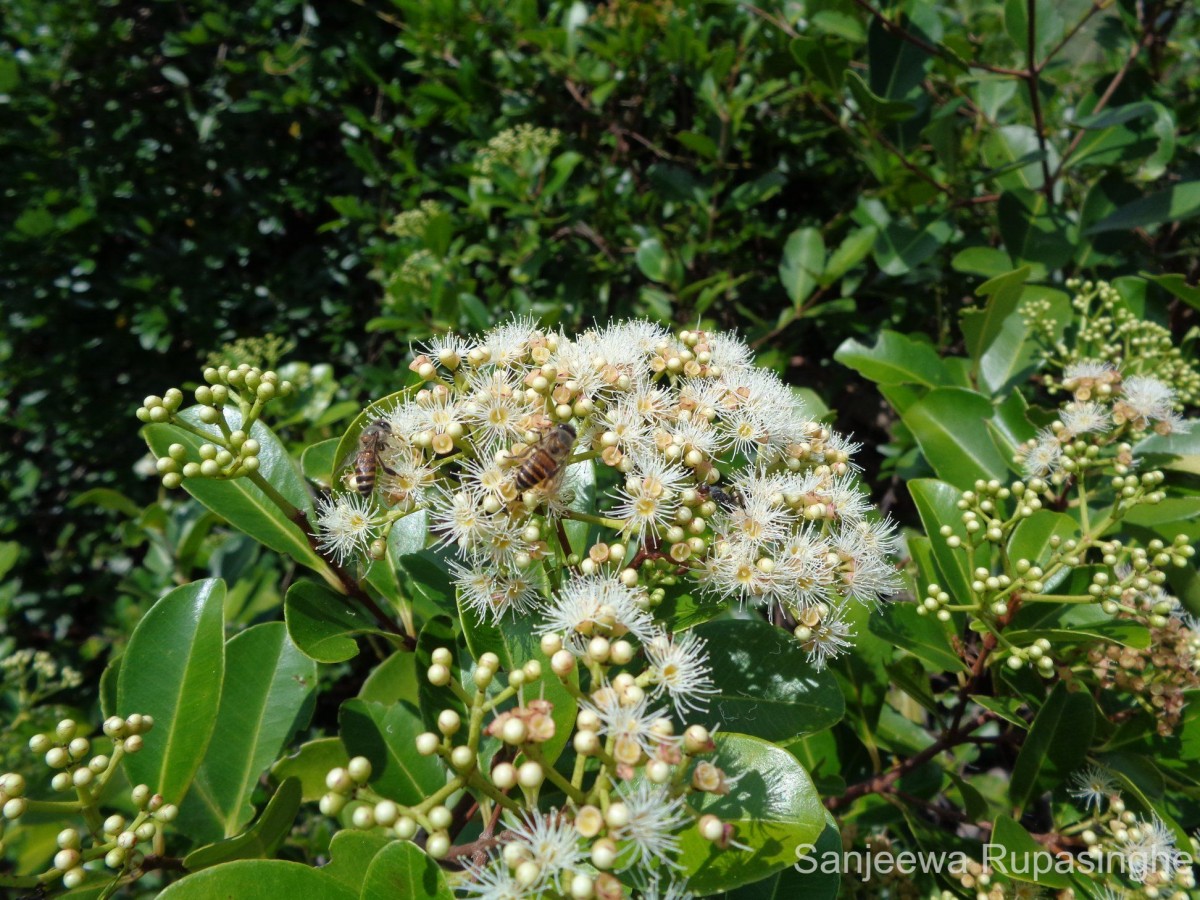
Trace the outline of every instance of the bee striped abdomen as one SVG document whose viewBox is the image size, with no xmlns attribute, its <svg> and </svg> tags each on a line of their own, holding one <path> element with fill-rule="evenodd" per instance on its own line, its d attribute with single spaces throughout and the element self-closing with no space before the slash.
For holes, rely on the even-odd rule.
<svg viewBox="0 0 1200 900">
<path fill-rule="evenodd" d="M 379 455 L 391 433 L 391 428 L 385 420 L 378 419 L 363 429 L 359 441 L 359 449 L 355 459 L 353 483 L 360 494 L 366 496 L 372 493 L 376 484 L 377 469 L 381 466 Z"/>
<path fill-rule="evenodd" d="M 514 477 L 513 484 L 517 491 L 522 493 L 539 486 L 553 482 L 560 472 L 563 464 L 572 450 L 576 436 L 576 431 L 571 425 L 565 424 L 556 427 L 550 431 L 535 445 L 531 448 L 528 456 L 520 466 Z"/>
</svg>

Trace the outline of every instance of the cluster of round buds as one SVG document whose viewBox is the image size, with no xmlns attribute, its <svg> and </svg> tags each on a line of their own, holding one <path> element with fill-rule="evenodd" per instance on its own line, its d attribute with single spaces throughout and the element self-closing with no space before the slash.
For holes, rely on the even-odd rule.
<svg viewBox="0 0 1200 900">
<path fill-rule="evenodd" d="M 39 733 L 29 739 L 30 750 L 42 756 L 48 768 L 58 770 L 51 780 L 52 789 L 60 792 L 89 786 L 96 780 L 105 781 L 115 762 L 106 754 L 91 755 L 92 743 L 74 720 L 65 719 L 57 724 L 53 734 Z M 153 717 L 135 714 L 126 719 L 112 717 L 104 722 L 104 731 L 124 753 L 135 753 L 141 749 L 143 740 L 141 735 L 153 726 Z"/>
<path fill-rule="evenodd" d="M 917 614 L 923 616 L 934 615 L 939 621 L 946 622 L 951 620 L 951 611 L 946 608 L 951 602 L 951 596 L 937 583 L 930 583 L 926 589 L 926 596 L 916 606 Z"/>
<path fill-rule="evenodd" d="M 1084 785 L 1070 793 L 1087 806 L 1096 806 L 1092 824 L 1078 835 L 1086 847 L 1084 853 L 1097 860 L 1110 859 L 1109 882 L 1115 881 L 1119 872 L 1135 885 L 1136 895 L 1159 900 L 1190 900 L 1196 885 L 1195 871 L 1186 862 L 1188 856 L 1177 848 L 1174 830 L 1159 818 L 1141 819 L 1126 805 L 1110 776 L 1093 767 L 1081 773 L 1095 782 L 1092 786 Z M 1107 804 L 1094 803 L 1097 789 L 1111 787 L 1106 793 Z M 1196 843 L 1194 839 L 1187 849 L 1194 853 Z"/>
<path fill-rule="evenodd" d="M 1027 647 L 1012 647 L 1005 661 L 1006 665 L 1014 671 L 1019 670 L 1027 664 L 1034 664 L 1040 674 L 1044 677 L 1052 677 L 1056 672 L 1056 664 L 1051 654 L 1052 646 L 1049 640 L 1043 638 L 1039 638 Z"/>
<path fill-rule="evenodd" d="M 155 459 L 155 470 L 166 488 L 177 488 L 188 478 L 231 479 L 249 474 L 259 469 L 260 442 L 249 434 L 266 404 L 274 398 L 289 396 L 294 390 L 293 385 L 271 370 L 264 371 L 246 364 L 233 368 L 225 365 L 204 369 L 205 382 L 195 389 L 194 419 L 203 425 L 218 427 L 210 433 L 210 439 L 200 446 L 195 457 L 184 444 L 171 444 L 166 455 Z M 185 395 L 173 387 L 161 397 L 149 395 L 137 411 L 138 420 L 148 423 L 175 423 L 194 431 L 197 424 L 179 417 Z M 224 410 L 229 403 L 236 403 L 241 413 L 236 423 L 229 423 Z"/>
</svg>

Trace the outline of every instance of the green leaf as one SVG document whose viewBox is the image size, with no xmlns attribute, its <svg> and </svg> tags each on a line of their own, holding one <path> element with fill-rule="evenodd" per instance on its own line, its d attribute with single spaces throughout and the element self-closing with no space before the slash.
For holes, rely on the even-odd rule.
<svg viewBox="0 0 1200 900">
<path fill-rule="evenodd" d="M 953 535 L 957 536 L 966 544 L 966 532 L 962 522 L 961 512 L 956 505 L 961 496 L 961 491 L 944 482 L 933 479 L 917 479 L 908 482 L 909 491 L 913 498 L 926 534 L 938 536 L 942 525 L 949 526 Z M 937 581 L 951 596 L 954 603 L 965 603 L 971 598 L 970 584 L 972 580 L 969 572 L 965 551 L 950 548 L 944 539 L 933 539 L 932 552 L 938 568 Z"/>
<path fill-rule="evenodd" d="M 799 308 L 815 289 L 825 268 L 826 252 L 824 241 L 819 230 L 810 226 L 792 232 L 785 245 L 779 269 L 780 280 L 794 308 Z"/>
<path fill-rule="evenodd" d="M 977 479 L 1007 479 L 1008 464 L 992 441 L 984 424 L 995 413 L 991 402 L 980 394 L 958 387 L 943 387 L 932 390 L 905 411 L 901 419 L 912 432 L 925 458 L 940 478 L 963 490 L 972 488 Z"/>
<path fill-rule="evenodd" d="M 811 851 L 798 859 L 796 865 L 789 867 L 766 879 L 739 887 L 722 895 L 723 900 L 806 900 L 837 900 L 841 878 L 840 868 L 822 867 L 822 862 L 829 859 L 829 854 L 841 854 L 843 850 L 841 835 L 832 816 L 826 813 L 826 826 L 816 841 Z"/>
<path fill-rule="evenodd" d="M 992 843 L 1004 849 L 1004 854 L 996 854 L 994 866 L 996 870 L 1015 880 L 1038 884 L 1053 888 L 1070 888 L 1071 882 L 1067 875 L 1053 870 L 1052 861 L 1046 848 L 1033 839 L 1027 831 L 1009 816 L 997 816 L 991 838 Z M 1052 870 L 1047 872 L 1041 871 L 1047 864 Z M 1039 859 L 1043 861 L 1043 866 L 1034 865 Z"/>
<path fill-rule="evenodd" d="M 389 844 L 376 854 L 368 867 L 359 900 L 395 900 L 399 898 L 427 898 L 431 900 L 453 900 L 453 895 L 438 864 L 412 842 L 396 840 Z"/>
<path fill-rule="evenodd" d="M 635 255 L 635 260 L 642 274 L 652 281 L 662 284 L 667 284 L 671 282 L 676 264 L 660 239 L 656 237 L 650 237 L 641 241 Z"/>
<path fill-rule="evenodd" d="M 819 282 L 824 286 L 832 284 L 861 262 L 871 253 L 879 230 L 874 226 L 866 226 L 854 230 L 848 234 L 830 256 Z"/>
<path fill-rule="evenodd" d="M 1044 183 L 1043 154 L 1034 129 L 1028 125 L 1012 124 L 989 130 L 980 148 L 984 163 L 992 169 L 991 176 L 1001 191 L 1038 191 Z M 1053 171 L 1058 163 L 1054 154 L 1049 155 L 1049 168 Z"/>
<path fill-rule="evenodd" d="M 1098 604 L 1027 604 L 1013 618 L 1005 633 L 1013 643 L 1023 646 L 1043 638 L 1058 644 L 1093 644 L 1098 641 L 1110 642 L 1143 649 L 1150 646 L 1150 634 L 1145 625 L 1125 619 L 1117 618 L 1103 611 Z"/>
<path fill-rule="evenodd" d="M 916 269 L 923 263 L 932 258 L 942 245 L 949 241 L 955 229 L 946 219 L 936 219 L 913 228 L 900 222 L 890 222 L 879 231 L 874 249 L 875 261 L 883 272 L 894 277 L 904 275 Z"/>
<path fill-rule="evenodd" d="M 696 626 L 692 632 L 706 640 L 713 681 L 718 691 L 711 698 L 712 717 L 727 727 L 771 741 L 787 742 L 834 725 L 844 715 L 844 701 L 833 676 L 827 670 L 817 671 L 806 660 L 800 645 L 789 635 L 759 620 L 717 620 Z"/>
<path fill-rule="evenodd" d="M 878 96 L 892 100 L 906 99 L 919 92 L 926 73 L 932 63 L 932 56 L 914 42 L 909 42 L 894 34 L 876 17 L 871 17 L 868 33 L 867 59 L 870 89 Z M 927 44 L 934 43 L 908 15 L 903 15 L 897 20 L 893 20 L 892 24 Z"/>
<path fill-rule="evenodd" d="M 1071 692 L 1065 683 L 1060 681 L 1056 684 L 1032 723 L 1013 768 L 1008 794 L 1015 808 L 1020 811 L 1042 790 L 1049 789 L 1054 783 L 1079 767 L 1085 760 L 1095 726 L 1093 702 L 1088 694 Z"/>
<path fill-rule="evenodd" d="M 881 124 L 904 121 L 912 117 L 916 112 L 916 107 L 913 103 L 899 100 L 891 100 L 874 94 L 859 74 L 848 68 L 845 73 L 845 83 L 860 110 L 869 121 Z"/>
<path fill-rule="evenodd" d="M 910 603 L 892 603 L 887 605 L 881 613 L 870 617 L 869 626 L 872 633 L 923 660 L 931 664 L 939 671 L 965 671 L 966 667 L 950 644 L 946 629 L 934 616 L 921 616 L 917 614 L 915 605 Z"/>
<path fill-rule="evenodd" d="M 945 382 L 946 374 L 935 349 L 929 344 L 915 341 L 898 332 L 882 330 L 874 347 L 868 347 L 853 339 L 846 339 L 834 354 L 835 360 L 853 369 L 871 381 L 884 385 L 917 384 L 934 387 Z"/>
<path fill-rule="evenodd" d="M 1187 430 L 1174 432 L 1170 435 L 1164 436 L 1155 434 L 1144 439 L 1134 446 L 1133 451 L 1136 457 L 1145 464 L 1160 468 L 1200 475 L 1200 420 L 1193 419 L 1186 422 Z"/>
<path fill-rule="evenodd" d="M 313 550 L 304 531 L 246 477 L 220 481 L 198 477 L 183 480 L 184 489 L 207 508 L 270 549 L 286 554 L 302 564 L 319 571 L 327 570 L 325 563 Z M 278 438 L 259 420 L 250 428 L 250 434 L 261 446 L 259 472 L 286 500 L 313 520 L 312 501 L 304 482 Z M 205 441 L 197 435 L 173 425 L 153 424 L 145 426 L 143 433 L 150 448 L 159 457 L 165 456 L 171 444 L 180 443 L 189 449 L 189 459 L 199 459 L 198 450 Z M 220 433 L 216 425 L 208 426 L 199 421 L 196 406 L 183 411 L 180 415 L 194 426 L 215 436 Z M 241 418 L 237 409 L 227 408 L 223 412 L 231 428 L 238 428 Z"/>
<path fill-rule="evenodd" d="M 437 757 L 424 757 L 417 753 L 414 740 L 417 735 L 426 730 L 417 711 L 411 705 L 401 702 L 390 706 L 354 699 L 342 703 L 339 713 L 339 734 L 349 756 L 365 756 L 372 764 L 371 788 L 383 796 L 406 805 L 415 805 L 443 785 L 446 773 Z"/>
<path fill-rule="evenodd" d="M 183 800 L 202 761 L 216 724 L 224 671 L 223 608 L 226 586 L 218 579 L 208 579 L 176 588 L 158 601 L 135 628 L 118 674 L 117 707 L 119 716 L 137 713 L 153 715 L 156 725 L 146 736 L 142 751 L 124 757 L 126 771 L 132 784 L 144 783 L 176 805 Z"/>
<path fill-rule="evenodd" d="M 238 860 L 229 863 L 201 870 L 170 885 L 159 896 L 159 900 L 214 900 L 218 898 L 235 898 L 239 900 L 277 900 L 281 897 L 308 898 L 323 900 L 358 900 L 358 893 L 345 886 L 326 872 L 300 863 L 277 860 Z"/>
<path fill-rule="evenodd" d="M 1002 194 L 997 205 L 999 230 L 1006 250 L 1016 261 L 1038 263 L 1050 271 L 1057 270 L 1070 260 L 1075 248 L 1073 237 L 1074 230 L 1070 219 L 1042 193 L 1029 189 L 1013 189 Z"/>
<path fill-rule="evenodd" d="M 292 828 L 302 799 L 302 792 L 299 780 L 295 778 L 287 778 L 280 784 L 256 823 L 244 833 L 220 842 L 194 850 L 184 858 L 184 867 L 189 871 L 195 871 L 239 859 L 266 859 L 272 856 Z"/>
<path fill-rule="evenodd" d="M 971 695 L 971 700 L 985 709 L 992 712 L 1001 718 L 1025 730 L 1029 728 L 1029 724 L 1021 714 L 1021 710 L 1025 705 L 1022 700 L 1012 697 L 992 697 L 980 695 Z"/>
<path fill-rule="evenodd" d="M 1158 285 L 1193 308 L 1200 310 L 1200 287 L 1193 286 L 1187 283 L 1185 275 L 1177 274 L 1154 275 L 1147 273 L 1141 273 L 1144 278 Z"/>
<path fill-rule="evenodd" d="M 759 880 L 797 862 L 797 848 L 814 842 L 826 828 L 826 814 L 812 781 L 797 760 L 786 751 L 754 736 L 721 732 L 715 737 L 717 748 L 713 763 L 725 771 L 744 773 L 726 796 L 704 795 L 698 811 L 715 815 L 735 828 L 737 840 L 753 849 L 734 853 L 720 850 L 701 836 L 694 825 L 681 834 L 679 860 L 686 875 L 689 890 L 702 897 Z"/>
<path fill-rule="evenodd" d="M 353 891 L 357 897 L 361 891 L 371 862 L 377 854 L 392 843 L 393 839 L 378 830 L 366 832 L 349 830 L 341 830 L 334 834 L 329 847 L 330 862 L 322 870 Z"/>
<path fill-rule="evenodd" d="M 1086 230 L 1087 235 L 1111 231 L 1124 231 L 1153 226 L 1192 217 L 1200 213 L 1200 181 L 1191 181 L 1174 185 L 1124 205 Z"/>
<path fill-rule="evenodd" d="M 301 468 L 305 477 L 322 487 L 327 489 L 334 485 L 334 472 L 338 462 L 336 454 L 340 442 L 339 438 L 332 438 L 312 445 L 306 448 L 301 455 Z"/>
<path fill-rule="evenodd" d="M 284 613 L 288 635 L 301 652 L 316 662 L 333 663 L 345 661 L 357 655 L 358 647 L 354 637 L 365 634 L 384 634 L 374 624 L 372 620 L 347 597 L 315 582 L 301 580 L 292 585 L 285 596 Z"/>
<path fill-rule="evenodd" d="M 415 654 L 405 651 L 396 651 L 374 668 L 363 682 L 358 694 L 359 699 L 387 704 L 405 700 L 415 705 L 419 703 L 418 687 L 419 681 L 417 673 Z"/>
<path fill-rule="evenodd" d="M 179 819 L 185 822 L 187 806 L 202 806 L 205 818 L 216 820 L 219 837 L 235 835 L 254 813 L 249 799 L 262 772 L 269 767 L 297 731 L 307 726 L 312 713 L 317 674 L 316 663 L 301 653 L 289 638 L 282 622 L 270 622 L 253 627 L 232 638 L 226 646 L 226 671 L 215 731 L 223 737 L 210 747 Z"/>
<path fill-rule="evenodd" d="M 1016 311 L 1023 287 L 1030 274 L 1030 268 L 1026 266 L 994 276 L 982 284 L 975 291 L 976 296 L 988 299 L 983 309 L 967 308 L 961 313 L 961 323 L 968 354 L 977 362 L 1002 333 L 1005 322 L 1012 313 Z"/>
<path fill-rule="evenodd" d="M 951 261 L 951 266 L 955 271 L 980 275 L 990 278 L 1011 272 L 1013 265 L 1011 257 L 1001 249 L 989 247 L 977 246 L 960 250 Z"/>
<path fill-rule="evenodd" d="M 327 791 L 325 779 L 329 771 L 335 767 L 348 765 L 349 756 L 341 740 L 335 736 L 315 739 L 302 744 L 296 752 L 279 760 L 272 766 L 271 775 L 277 781 L 295 777 L 301 784 L 303 802 L 317 802 Z"/>
</svg>

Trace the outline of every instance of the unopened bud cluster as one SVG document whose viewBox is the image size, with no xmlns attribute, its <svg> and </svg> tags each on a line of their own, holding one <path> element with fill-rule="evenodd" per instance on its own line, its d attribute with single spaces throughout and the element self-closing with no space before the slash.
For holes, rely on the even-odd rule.
<svg viewBox="0 0 1200 900">
<path fill-rule="evenodd" d="M 175 425 L 204 441 L 197 447 L 176 443 L 171 444 L 166 454 L 155 461 L 155 469 L 165 487 L 176 488 L 189 478 L 234 479 L 259 471 L 260 441 L 250 436 L 266 405 L 277 397 L 286 397 L 294 391 L 293 385 L 271 370 L 264 371 L 246 364 L 233 368 L 225 365 L 204 369 L 204 383 L 194 390 L 195 405 L 183 409 L 185 398 L 181 390 L 172 387 L 161 396 L 147 396 L 137 411 L 137 418 L 144 423 Z"/>
<path fill-rule="evenodd" d="M 43 883 L 59 878 L 64 888 L 72 889 L 81 885 L 87 874 L 83 863 L 101 859 L 108 868 L 120 872 L 135 869 L 143 863 L 143 846 L 161 841 L 162 827 L 177 818 L 178 808 L 143 784 L 131 789 L 130 805 L 137 811 L 132 819 L 116 812 L 103 819 L 99 799 L 125 754 L 138 752 L 154 723 L 151 716 L 134 714 L 124 718 L 115 716 L 104 721 L 102 728 L 110 753 L 97 753 L 85 729 L 72 719 L 62 719 L 51 733 L 37 733 L 28 740 L 29 750 L 42 758 L 46 766 L 55 772 L 50 783 L 55 792 L 73 791 L 78 799 L 70 804 L 92 824 L 88 829 L 65 828 L 57 834 L 57 848 L 48 870 L 38 877 Z M 4 815 L 0 825 L 0 845 L 2 849 L 5 824 L 19 819 L 25 812 L 61 811 L 62 802 L 44 806 L 43 801 L 26 799 L 26 780 L 17 773 L 0 774 L 0 809 Z"/>
<path fill-rule="evenodd" d="M 673 866 L 682 832 L 691 827 L 717 848 L 739 851 L 733 827 L 716 816 L 693 811 L 687 800 L 695 794 L 727 795 L 734 781 L 711 757 L 717 747 L 707 727 L 689 724 L 679 734 L 667 707 L 653 705 L 655 697 L 668 695 L 699 707 L 710 690 L 700 644 L 648 633 L 645 647 L 637 639 L 650 618 L 633 614 L 618 601 L 572 634 L 544 633 L 540 644 L 550 667 L 534 659 L 505 672 L 497 655 L 485 651 L 461 684 L 455 673 L 455 656 L 448 647 L 433 649 L 425 675 L 431 686 L 450 689 L 464 706 L 443 708 L 436 716 L 436 730 L 415 736 L 416 753 L 441 760 L 447 771 L 447 788 L 409 807 L 376 793 L 371 784 L 372 765 L 361 756 L 329 772 L 320 810 L 361 829 L 381 828 L 406 841 L 423 832 L 426 854 L 467 871 L 467 885 L 511 885 L 515 896 L 626 897 L 620 873 L 652 877 L 661 866 Z M 495 841 L 482 860 L 473 846 L 461 850 L 451 842 L 466 826 L 443 801 L 460 788 L 479 799 L 483 821 L 499 805 L 504 816 Z M 577 711 L 570 741 L 579 761 L 569 778 L 546 753 L 558 734 L 554 703 L 545 699 L 541 681 L 554 676 L 576 699 Z M 563 805 L 545 809 L 538 799 L 548 785 Z M 682 695 L 662 686 L 663 676 L 680 679 Z M 639 674 L 635 662 L 641 658 L 646 666 Z"/>
</svg>

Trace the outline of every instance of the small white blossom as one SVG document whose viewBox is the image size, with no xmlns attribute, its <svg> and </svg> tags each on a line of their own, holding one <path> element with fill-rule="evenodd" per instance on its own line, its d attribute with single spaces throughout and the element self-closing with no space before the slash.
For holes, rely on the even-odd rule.
<svg viewBox="0 0 1200 900">
<path fill-rule="evenodd" d="M 1170 386 L 1150 376 L 1131 376 L 1123 382 L 1121 400 L 1114 406 L 1114 412 L 1130 420 L 1138 427 L 1144 427 L 1147 422 L 1157 420 L 1165 420 L 1172 416 L 1175 399 L 1175 394 Z"/>
<path fill-rule="evenodd" d="M 654 785 L 644 779 L 634 784 L 626 782 L 619 787 L 616 793 L 618 801 L 625 804 L 629 818 L 625 825 L 612 830 L 613 837 L 623 843 L 621 869 L 626 870 L 641 864 L 680 867 L 674 858 L 679 850 L 678 831 L 689 821 L 683 796 L 672 796 L 667 785 Z"/>
<path fill-rule="evenodd" d="M 1064 435 L 1068 438 L 1073 438 L 1079 435 L 1091 433 L 1103 434 L 1111 429 L 1111 419 L 1107 409 L 1099 403 L 1089 401 L 1069 403 L 1065 406 L 1060 416 L 1064 429 Z"/>
<path fill-rule="evenodd" d="M 1050 430 L 1046 429 L 1039 433 L 1037 440 L 1032 446 L 1028 446 L 1022 449 L 1023 463 L 1023 468 L 1026 475 L 1032 477 L 1045 477 L 1057 471 L 1062 457 L 1062 450 L 1061 445 L 1056 436 Z"/>
<path fill-rule="evenodd" d="M 344 493 L 318 499 L 317 506 L 318 546 L 321 551 L 332 555 L 338 564 L 342 565 L 356 556 L 365 553 L 376 535 L 376 530 L 372 520 L 373 509 L 371 499 L 356 493 Z"/>
<path fill-rule="evenodd" d="M 1182 865 L 1182 855 L 1175 845 L 1176 838 L 1173 830 L 1160 818 L 1154 817 L 1150 822 L 1140 821 L 1136 823 L 1137 838 L 1131 837 L 1122 844 L 1121 850 L 1127 874 L 1136 882 L 1143 883 L 1153 874 L 1157 873 L 1165 880 L 1170 880 Z"/>
<path fill-rule="evenodd" d="M 633 469 L 626 477 L 625 483 L 619 493 L 622 501 L 613 510 L 613 516 L 626 521 L 625 530 L 640 540 L 644 539 L 647 533 L 656 533 L 669 525 L 679 507 L 679 493 L 688 476 L 687 470 L 656 455 L 638 454 L 633 459 Z"/>
<path fill-rule="evenodd" d="M 1092 808 L 1099 811 L 1101 804 L 1111 800 L 1119 794 L 1117 783 L 1113 776 L 1100 766 L 1090 765 L 1071 776 L 1068 792 L 1071 796 L 1081 801 L 1085 809 Z"/>
<path fill-rule="evenodd" d="M 519 818 L 506 814 L 506 825 L 510 839 L 523 845 L 529 850 L 531 860 L 538 865 L 540 872 L 539 884 L 544 887 L 552 885 L 558 890 L 562 889 L 564 875 L 568 876 L 587 856 L 580 847 L 580 836 L 573 823 L 555 809 L 543 814 L 536 811 L 524 811 Z"/>
<path fill-rule="evenodd" d="M 712 681 L 705 640 L 689 631 L 671 638 L 664 634 L 658 635 L 645 646 L 649 662 L 648 671 L 656 687 L 655 696 L 665 693 L 670 697 L 680 718 L 684 718 L 688 711 L 702 712 L 707 711 L 709 696 L 717 692 Z"/>
<path fill-rule="evenodd" d="M 543 620 L 535 627 L 539 634 L 563 634 L 567 649 L 579 654 L 593 635 L 599 633 L 616 637 L 631 633 L 645 644 L 656 635 L 652 617 L 639 606 L 640 594 L 611 576 L 573 576 L 548 600 L 542 601 L 539 607 Z"/>
</svg>

